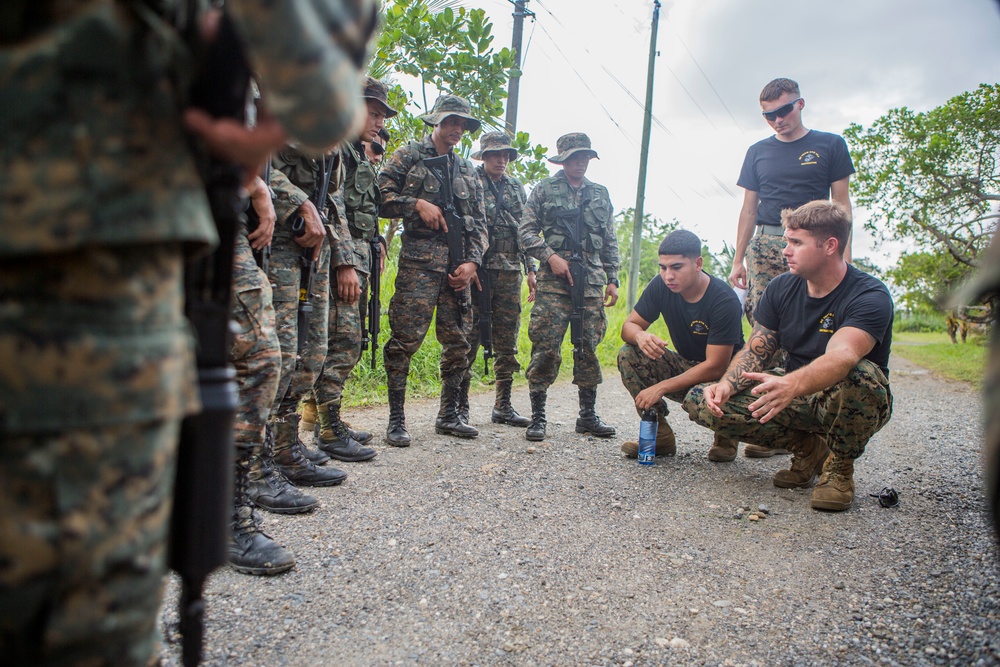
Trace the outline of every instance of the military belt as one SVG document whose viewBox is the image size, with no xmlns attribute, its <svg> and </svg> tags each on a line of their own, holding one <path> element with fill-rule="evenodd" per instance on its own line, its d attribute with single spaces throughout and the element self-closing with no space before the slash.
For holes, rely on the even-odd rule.
<svg viewBox="0 0 1000 667">
<path fill-rule="evenodd" d="M 784 231 L 783 225 L 758 224 L 758 234 L 774 236 L 782 236 Z"/>
</svg>

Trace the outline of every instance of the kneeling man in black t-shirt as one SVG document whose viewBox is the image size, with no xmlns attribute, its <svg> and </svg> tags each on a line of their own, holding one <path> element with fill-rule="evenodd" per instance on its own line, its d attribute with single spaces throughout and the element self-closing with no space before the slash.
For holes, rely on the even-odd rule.
<svg viewBox="0 0 1000 667">
<path fill-rule="evenodd" d="M 721 435 L 772 448 L 788 448 L 794 453 L 790 469 L 777 472 L 773 484 L 785 488 L 806 487 L 823 471 L 812 495 L 812 508 L 839 511 L 848 509 L 854 496 L 853 461 L 861 456 L 869 439 L 890 420 L 892 404 L 887 368 L 892 334 L 893 302 L 883 282 L 846 264 L 843 257 L 851 226 L 850 214 L 839 204 L 827 201 L 813 201 L 788 214 L 784 220 L 785 254 L 790 271 L 771 280 L 754 312 L 755 325 L 747 346 L 738 354 L 719 383 L 693 389 L 683 403 L 691 418 Z M 786 366 L 782 371 L 762 372 L 779 348 L 786 352 Z"/>
<path fill-rule="evenodd" d="M 634 398 L 639 414 L 652 407 L 657 411 L 659 421 L 656 444 L 656 456 L 672 456 L 676 450 L 675 437 L 666 420 L 668 409 L 663 397 L 681 403 L 690 388 L 698 384 L 718 380 L 726 370 L 734 353 L 743 343 L 741 306 L 733 290 L 723 281 L 704 272 L 700 239 L 690 231 L 678 230 L 668 235 L 658 248 L 660 275 L 649 282 L 622 328 L 621 336 L 625 344 L 617 355 L 623 383 Z M 707 457 L 713 461 L 733 461 L 738 442 L 717 435 Z M 662 314 L 676 352 L 669 350 L 665 342 L 647 330 Z M 631 441 L 622 444 L 622 451 L 629 457 L 637 456 L 638 443 Z"/>
</svg>

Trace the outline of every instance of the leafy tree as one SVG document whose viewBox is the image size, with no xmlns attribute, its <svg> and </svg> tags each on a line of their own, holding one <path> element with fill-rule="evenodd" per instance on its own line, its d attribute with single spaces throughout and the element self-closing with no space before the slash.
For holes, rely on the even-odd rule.
<svg viewBox="0 0 1000 667">
<path fill-rule="evenodd" d="M 907 290 L 922 290 L 925 296 L 934 296 L 982 264 L 983 253 L 997 227 L 1000 192 L 1000 84 L 981 84 L 976 90 L 968 91 L 927 112 L 915 112 L 906 108 L 893 109 L 866 128 L 853 124 L 845 131 L 858 172 L 854 185 L 855 201 L 875 213 L 866 226 L 884 239 L 907 240 L 916 245 L 916 252 L 904 256 L 889 275 Z"/>
<path fill-rule="evenodd" d="M 390 122 L 390 151 L 410 140 L 418 139 L 428 132 L 420 116 L 429 111 L 437 94 L 445 93 L 458 95 L 470 101 L 473 115 L 484 123 L 484 131 L 504 129 L 504 104 L 509 77 L 520 73 L 514 65 L 514 53 L 506 47 L 498 51 L 493 48 L 493 25 L 483 9 L 470 9 L 440 0 L 396 0 L 383 6 L 382 28 L 369 70 L 372 76 L 389 80 L 398 75 L 416 78 L 420 83 L 418 96 L 409 95 L 401 85 L 395 85 L 390 92 L 390 104 L 401 112 Z M 527 185 L 549 175 L 543 159 L 548 148 L 540 145 L 532 146 L 528 133 L 518 132 L 512 144 L 523 156 L 509 166 L 509 172 Z M 466 134 L 458 150 L 466 156 L 470 153 L 475 136 Z"/>
<path fill-rule="evenodd" d="M 658 247 L 663 238 L 669 233 L 679 228 L 680 224 L 676 218 L 666 223 L 645 213 L 640 245 L 639 273 L 636 293 L 640 293 L 650 280 L 659 273 Z M 620 273 L 623 279 L 630 272 L 635 209 L 629 208 L 619 212 L 615 217 L 616 223 L 616 234 L 621 258 Z"/>
</svg>

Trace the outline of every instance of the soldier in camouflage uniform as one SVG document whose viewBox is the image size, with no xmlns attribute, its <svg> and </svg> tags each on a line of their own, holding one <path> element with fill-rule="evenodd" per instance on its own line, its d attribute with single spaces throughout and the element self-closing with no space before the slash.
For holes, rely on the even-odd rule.
<svg viewBox="0 0 1000 667">
<path fill-rule="evenodd" d="M 608 438 L 615 436 L 615 428 L 604 423 L 596 413 L 596 387 L 603 381 L 596 350 L 606 331 L 607 321 L 604 308 L 613 306 L 618 300 L 619 255 L 608 189 L 585 178 L 589 161 L 598 156 L 586 134 L 570 133 L 557 140 L 557 155 L 549 160 L 564 167 L 555 176 L 545 179 L 535 187 L 529 197 L 519 229 L 520 242 L 525 252 L 540 261 L 537 283 L 537 293 L 529 324 L 529 337 L 533 345 L 527 373 L 533 415 L 525 436 L 530 440 L 544 439 L 546 426 L 545 405 L 547 388 L 556 380 L 561 362 L 561 347 L 572 310 L 569 258 L 572 254 L 566 228 L 557 214 L 575 210 L 582 218 L 582 238 L 586 284 L 584 288 L 583 339 L 579 357 L 574 364 L 574 382 L 579 388 L 580 413 L 575 431 Z"/>
<path fill-rule="evenodd" d="M 482 262 L 488 243 L 482 185 L 471 162 L 453 151 L 465 132 L 479 130 L 480 122 L 471 116 L 469 101 L 456 96 L 442 94 L 422 120 L 434 130 L 420 142 L 412 141 L 395 152 L 380 172 L 378 182 L 383 198 L 381 217 L 402 218 L 404 227 L 394 294 L 389 309 L 391 336 L 384 348 L 384 361 L 387 375 L 390 412 L 386 441 L 392 446 L 409 446 L 411 439 L 405 427 L 404 407 L 406 383 L 411 357 L 420 347 L 436 310 L 437 337 L 442 346 L 440 369 L 442 389 L 440 410 L 435 426 L 437 432 L 468 438 L 478 436 L 478 430 L 461 421 L 458 414 L 462 382 L 468 363 L 472 317 L 469 286 Z M 450 272 L 449 248 L 444 235 L 447 227 L 441 208 L 441 182 L 423 163 L 425 158 L 448 155 L 455 209 L 463 221 L 464 261 Z"/>
<path fill-rule="evenodd" d="M 375 457 L 375 449 L 362 446 L 373 438 L 371 432 L 351 430 L 340 418 L 343 387 L 362 354 L 362 322 L 366 313 L 369 277 L 371 270 L 382 271 L 386 253 L 385 240 L 379 235 L 378 222 L 381 197 L 374 165 L 368 161 L 362 141 L 373 141 L 384 127 L 385 120 L 399 113 L 388 105 L 386 85 L 368 76 L 363 93 L 367 109 L 365 127 L 353 143 L 345 142 L 340 148 L 340 159 L 345 168 L 343 187 L 337 193 L 338 207 L 344 211 L 353 246 L 354 272 L 360 284 L 360 298 L 349 291 L 354 286 L 342 284 L 339 277 L 334 281 L 337 289 L 331 290 L 328 351 L 322 374 L 316 388 L 316 404 L 305 409 L 317 411 L 320 428 L 317 443 L 320 450 L 341 461 L 365 461 Z M 379 266 L 372 267 L 372 243 L 379 244 Z"/>
<path fill-rule="evenodd" d="M 691 418 L 723 436 L 773 448 L 787 448 L 793 452 L 791 467 L 775 474 L 774 485 L 784 488 L 808 487 L 821 470 L 822 474 L 812 494 L 812 508 L 837 511 L 849 509 L 854 496 L 853 461 L 862 455 L 869 439 L 888 422 L 893 407 L 887 369 L 892 335 L 893 303 L 887 289 L 879 280 L 852 267 L 843 258 L 851 227 L 850 213 L 836 202 L 814 201 L 788 215 L 785 222 L 786 256 L 791 271 L 772 280 L 753 314 L 756 323 L 746 347 L 737 355 L 719 384 L 694 386 L 683 403 Z M 786 352 L 786 368 L 764 373 L 779 348 Z"/>
<path fill-rule="evenodd" d="M 337 213 L 332 194 L 343 178 L 337 151 L 318 158 L 311 158 L 293 146 L 286 146 L 272 158 L 271 184 L 276 194 L 275 209 L 277 221 L 271 248 L 268 276 L 271 283 L 281 357 L 281 374 L 275 402 L 272 409 L 273 459 L 283 474 L 295 485 L 324 487 L 341 484 L 347 476 L 343 470 L 321 467 L 327 455 L 307 449 L 298 436 L 298 415 L 296 411 L 300 400 L 313 390 L 326 356 L 331 266 L 343 266 L 353 274 L 353 247 L 342 219 Z M 304 248 L 314 250 L 313 280 L 307 298 L 312 309 L 308 319 L 308 329 L 304 349 L 299 349 L 299 313 Z M 320 211 L 311 199 L 329 173 L 330 182 L 327 199 Z M 298 237 L 293 229 L 301 219 L 304 232 Z"/>
<path fill-rule="evenodd" d="M 0 189 L 0 455 L 0 653 L 7 665 L 79 664 L 124 667 L 150 664 L 156 644 L 156 619 L 161 599 L 180 418 L 198 410 L 192 338 L 183 315 L 182 266 L 185 248 L 205 249 L 216 240 L 207 200 L 183 128 L 171 60 L 179 44 L 160 39 L 174 30 L 163 17 L 174 15 L 179 3 L 6 1 L 0 31 L 0 77 L 4 82 L 0 118 L 0 159 L 5 169 Z M 279 144 L 270 139 L 286 131 L 312 147 L 332 144 L 346 132 L 356 110 L 350 94 L 357 77 L 355 62 L 375 21 L 373 3 L 314 2 L 335 28 L 304 30 L 295 9 L 231 0 L 226 3 L 240 35 L 251 38 L 249 55 L 266 90 L 284 100 L 271 122 L 253 132 L 232 121 L 189 111 L 184 120 L 218 153 L 251 168 Z M 305 106 L 300 91 L 310 91 Z"/>
<path fill-rule="evenodd" d="M 772 80 L 760 93 L 760 105 L 766 121 L 776 133 L 748 148 L 738 183 L 746 192 L 740 213 L 734 259 L 730 281 L 735 287 L 748 290 L 744 305 L 748 321 L 753 325 L 753 312 L 769 280 L 789 270 L 782 254 L 785 245 L 782 235 L 781 213 L 813 200 L 833 198 L 850 212 L 849 178 L 855 171 L 844 139 L 838 135 L 807 129 L 802 122 L 802 110 L 805 105 L 796 82 L 785 78 Z M 762 458 L 788 452 L 748 444 L 743 452 L 747 457 Z M 849 242 L 844 257 L 850 262 Z M 782 363 L 779 356 L 774 362 Z"/>
<path fill-rule="evenodd" d="M 485 133 L 480 139 L 480 150 L 471 156 L 473 160 L 482 160 L 483 164 L 476 168 L 484 189 L 486 218 L 489 231 L 489 248 L 484 258 L 484 268 L 489 271 L 491 286 L 492 345 L 495 357 L 496 398 L 491 418 L 493 423 L 525 427 L 530 421 L 516 412 L 510 403 L 513 374 L 521 370 L 516 355 L 520 323 L 522 270 L 527 271 L 530 283 L 534 285 L 535 269 L 533 260 L 527 258 L 519 246 L 518 228 L 526 198 L 521 182 L 505 174 L 508 163 L 518 158 L 518 151 L 511 146 L 510 136 L 504 132 Z M 473 293 L 473 320 L 468 369 L 462 384 L 461 416 L 468 423 L 468 395 L 471 379 L 471 368 L 479 352 L 479 326 L 481 305 L 474 288 Z"/>
</svg>

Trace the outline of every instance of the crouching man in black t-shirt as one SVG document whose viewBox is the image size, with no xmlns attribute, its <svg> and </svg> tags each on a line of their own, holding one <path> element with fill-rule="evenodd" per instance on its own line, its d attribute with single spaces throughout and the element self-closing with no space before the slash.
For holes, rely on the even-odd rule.
<svg viewBox="0 0 1000 667">
<path fill-rule="evenodd" d="M 656 456 L 672 456 L 676 450 L 674 434 L 666 420 L 668 409 L 663 397 L 681 403 L 690 388 L 699 384 L 718 380 L 726 370 L 733 355 L 743 344 L 740 302 L 728 284 L 702 271 L 701 239 L 689 231 L 679 230 L 667 235 L 658 248 L 660 275 L 650 281 L 622 327 L 621 336 L 625 344 L 618 353 L 618 363 L 623 383 L 634 398 L 638 414 L 655 407 L 659 421 L 656 444 Z M 739 441 L 717 435 L 707 457 L 713 461 L 733 461 Z M 664 319 L 676 352 L 669 350 L 664 341 L 646 330 L 661 314 Z M 629 457 L 637 457 L 638 444 L 631 440 L 622 444 L 622 451 Z"/>
<path fill-rule="evenodd" d="M 784 234 L 789 271 L 771 280 L 754 312 L 755 325 L 746 348 L 738 354 L 719 383 L 691 390 L 683 403 L 691 418 L 721 435 L 772 448 L 788 448 L 794 453 L 790 469 L 777 472 L 773 484 L 785 488 L 805 487 L 823 470 L 812 496 L 812 508 L 839 511 L 848 509 L 854 496 L 853 461 L 861 456 L 869 439 L 890 420 L 892 404 L 887 368 L 891 342 L 893 305 L 889 292 L 881 281 L 848 265 L 842 258 L 851 227 L 850 214 L 836 202 L 813 201 L 786 215 Z M 765 373 L 761 372 L 779 348 L 786 352 L 786 369 Z"/>
</svg>

